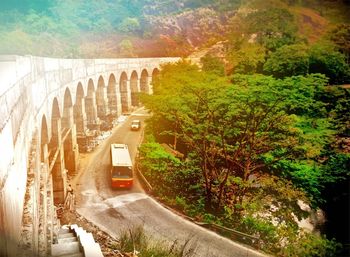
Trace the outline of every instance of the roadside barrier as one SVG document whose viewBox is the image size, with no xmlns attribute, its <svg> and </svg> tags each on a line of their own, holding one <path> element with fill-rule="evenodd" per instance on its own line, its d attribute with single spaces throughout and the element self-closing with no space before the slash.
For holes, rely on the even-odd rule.
<svg viewBox="0 0 350 257">
<path fill-rule="evenodd" d="M 137 174 L 140 179 L 142 184 L 143 184 L 145 189 L 146 189 L 147 193 L 152 194 L 153 192 L 153 188 L 152 186 L 145 177 L 142 172 L 139 166 L 139 158 L 136 158 L 136 166 Z"/>
<path fill-rule="evenodd" d="M 153 192 L 153 188 L 146 178 L 145 177 L 142 172 L 139 166 L 140 164 L 139 160 L 140 156 L 139 155 L 139 151 L 137 151 L 137 155 L 135 159 L 135 165 L 138 177 L 140 178 L 141 182 L 146 190 L 147 193 L 152 194 Z M 142 131 L 140 140 L 138 144 L 138 150 L 141 145 L 144 139 L 144 133 L 145 129 L 142 130 Z M 144 129 L 145 127 L 147 125 L 144 125 Z"/>
</svg>

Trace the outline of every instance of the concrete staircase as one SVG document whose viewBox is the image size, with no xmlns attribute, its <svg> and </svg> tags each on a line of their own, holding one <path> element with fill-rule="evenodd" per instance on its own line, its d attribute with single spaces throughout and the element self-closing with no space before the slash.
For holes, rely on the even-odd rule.
<svg viewBox="0 0 350 257">
<path fill-rule="evenodd" d="M 51 245 L 51 256 L 54 257 L 103 257 L 99 244 L 95 242 L 93 237 L 91 233 L 86 232 L 85 230 L 80 227 L 76 225 L 65 225 L 59 230 L 57 238 L 57 243 Z"/>
</svg>

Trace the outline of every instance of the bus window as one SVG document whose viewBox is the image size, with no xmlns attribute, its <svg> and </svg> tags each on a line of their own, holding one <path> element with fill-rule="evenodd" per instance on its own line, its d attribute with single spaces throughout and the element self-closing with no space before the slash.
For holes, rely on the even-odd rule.
<svg viewBox="0 0 350 257">
<path fill-rule="evenodd" d="M 128 178 L 132 177 L 132 171 L 131 167 L 113 167 L 112 176 L 114 178 Z"/>
</svg>

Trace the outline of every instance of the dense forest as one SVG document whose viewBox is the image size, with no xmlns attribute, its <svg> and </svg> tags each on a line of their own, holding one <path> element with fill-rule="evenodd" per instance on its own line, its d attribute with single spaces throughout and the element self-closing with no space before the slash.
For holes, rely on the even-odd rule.
<svg viewBox="0 0 350 257">
<path fill-rule="evenodd" d="M 2 0 L 0 4 L 0 54 L 28 54 L 46 56 L 75 58 L 106 57 L 138 57 L 169 56 L 186 56 L 198 48 L 211 46 L 219 41 L 226 41 L 229 36 L 235 36 L 231 31 L 232 27 L 240 28 L 241 24 L 236 24 L 236 14 L 247 14 L 255 8 L 260 8 L 260 1 L 244 0 L 183 0 L 174 2 L 166 0 L 133 0 L 129 1 L 115 0 L 99 0 L 93 1 L 73 0 L 62 0 L 58 1 L 48 0 Z M 294 18 L 294 28 L 303 40 L 314 42 L 322 35 L 337 24 L 348 24 L 350 19 L 348 1 L 344 0 L 326 1 L 321 0 L 277 1 L 268 0 L 266 6 L 279 2 L 278 6 L 289 11 Z M 288 21 L 292 18 L 285 16 Z M 342 30 L 337 33 L 346 32 Z"/>
<path fill-rule="evenodd" d="M 57 1 L 47 0 L 40 0 L 34 1 L 28 0 L 20 1 L 3 0 L 0 4 L 0 20 L 1 24 L 0 33 L 0 54 L 29 54 L 62 57 L 127 57 L 177 55 L 184 52 L 180 49 L 174 50 L 174 44 L 179 48 L 187 43 L 187 39 L 183 37 L 182 31 L 168 31 L 168 17 L 176 17 L 176 15 L 207 6 L 214 9 L 209 12 L 218 23 L 220 23 L 217 13 L 218 8 L 234 9 L 237 1 L 223 1 L 219 2 L 206 0 L 200 1 L 189 0 L 185 1 L 178 1 L 174 4 L 170 1 L 133 0 L 132 1 L 112 0 L 85 1 L 81 0 L 72 1 L 68 0 Z M 206 16 L 207 12 L 195 14 L 202 18 Z M 192 21 L 187 21 L 185 16 L 181 22 L 186 23 Z M 191 23 L 185 26 L 191 27 Z"/>
<path fill-rule="evenodd" d="M 317 37 L 310 32 L 301 31 L 294 7 L 283 1 L 251 1 L 233 16 L 228 24 L 230 29 L 220 54 L 210 50 L 201 59 L 201 68 L 185 60 L 164 66 L 153 84 L 154 92 L 153 96 L 142 96 L 143 102 L 153 115 L 148 121 L 146 143 L 142 145 L 140 162 L 142 170 L 153 185 L 155 195 L 165 202 L 201 222 L 214 223 L 252 235 L 262 239 L 256 247 L 277 256 L 349 256 L 350 115 L 350 90 L 346 84 L 350 84 L 349 49 L 350 32 L 348 23 L 336 23 L 326 26 Z M 303 227 L 301 220 L 312 217 L 312 228 Z M 325 212 L 325 221 L 320 214 L 320 210 Z M 170 151 L 164 144 L 171 146 L 174 151 Z"/>
<path fill-rule="evenodd" d="M 0 2 L 0 54 L 27 54 L 68 58 L 188 56 L 193 52 L 205 49 L 198 66 L 185 59 L 175 64 L 164 65 L 153 83 L 154 95 L 140 95 L 143 103 L 154 115 L 147 121 L 145 142 L 140 149 L 140 167 L 154 187 L 154 193 L 161 200 L 199 221 L 222 225 L 260 238 L 257 248 L 277 256 L 349 256 L 350 110 L 350 1 L 332 0 L 222 0 L 218 1 L 206 0 L 160 1 L 140 0 L 125 1 L 119 0 L 84 1 L 80 0 L 24 0 L 5 0 Z M 304 229 L 300 221 L 310 216 L 312 228 Z M 171 146 L 177 155 L 169 153 L 163 144 Z M 319 213 L 325 213 L 325 220 Z"/>
</svg>

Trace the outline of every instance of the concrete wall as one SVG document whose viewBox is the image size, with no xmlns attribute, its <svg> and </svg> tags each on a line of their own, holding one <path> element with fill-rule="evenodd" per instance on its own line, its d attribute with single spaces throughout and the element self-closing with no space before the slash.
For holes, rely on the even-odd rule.
<svg viewBox="0 0 350 257">
<path fill-rule="evenodd" d="M 126 73 L 129 81 L 132 73 L 136 72 L 140 81 L 141 72 L 146 70 L 150 79 L 154 70 L 159 68 L 162 63 L 179 61 L 179 58 L 108 59 L 56 59 L 27 56 L 0 56 L 0 251 L 5 248 L 10 257 L 11 242 L 18 242 L 21 230 L 24 198 L 26 187 L 29 158 L 39 158 L 41 153 L 30 153 L 34 133 L 39 144 L 44 139 L 40 139 L 43 116 L 46 120 L 48 140 L 52 137 L 51 125 L 53 102 L 57 100 L 61 118 L 63 116 L 65 92 L 69 92 L 73 105 L 75 104 L 78 84 L 82 85 L 85 97 L 87 96 L 89 80 L 93 82 L 95 93 L 99 81 L 103 81 L 106 87 L 112 74 L 115 78 L 118 91 L 119 89 L 119 80 L 122 73 Z"/>
</svg>

